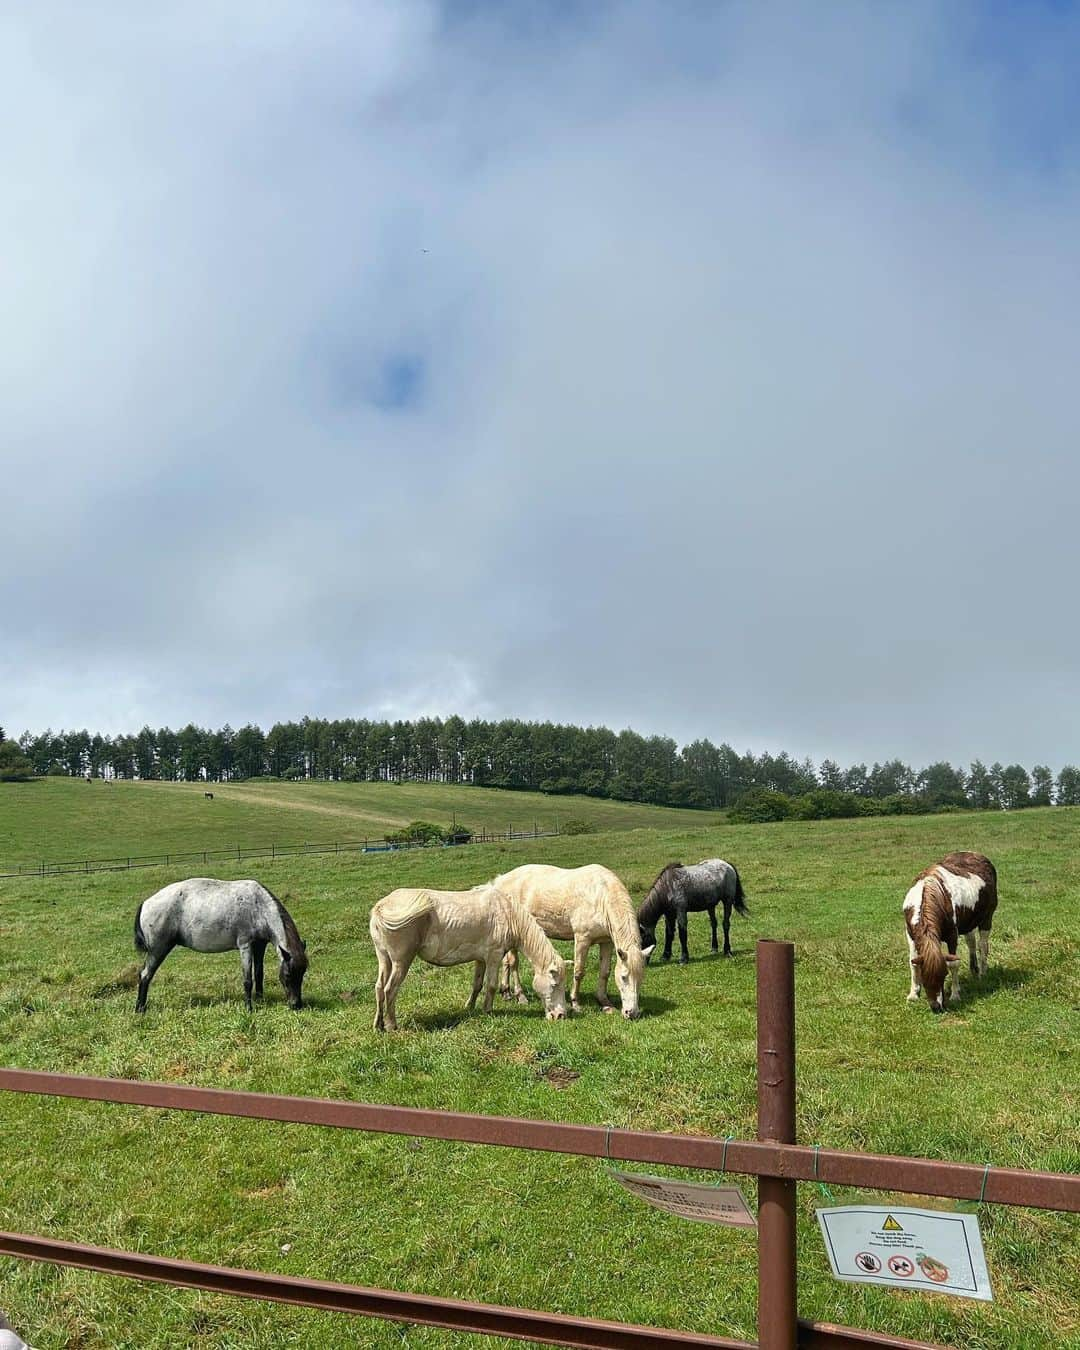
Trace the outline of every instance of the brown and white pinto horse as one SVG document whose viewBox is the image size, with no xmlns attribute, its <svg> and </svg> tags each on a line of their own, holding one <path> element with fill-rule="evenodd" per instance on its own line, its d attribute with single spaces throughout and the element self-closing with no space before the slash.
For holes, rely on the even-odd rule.
<svg viewBox="0 0 1080 1350">
<path fill-rule="evenodd" d="M 921 987 L 925 990 L 932 1012 L 944 1012 L 944 989 L 949 974 L 952 979 L 951 1002 L 960 1001 L 958 934 L 967 936 L 971 973 L 983 975 L 987 970 L 990 930 L 998 901 L 996 868 L 985 856 L 969 852 L 952 853 L 920 874 L 904 899 L 903 910 L 908 939 L 911 979 L 908 1001 L 917 1001 Z M 976 956 L 976 930 L 978 930 L 978 960 Z M 948 953 L 941 951 L 944 942 Z"/>
</svg>

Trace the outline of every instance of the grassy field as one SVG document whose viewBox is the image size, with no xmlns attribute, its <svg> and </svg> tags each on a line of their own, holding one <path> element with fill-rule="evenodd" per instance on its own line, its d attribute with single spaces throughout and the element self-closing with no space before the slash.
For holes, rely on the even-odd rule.
<svg viewBox="0 0 1080 1350">
<path fill-rule="evenodd" d="M 158 871 L 0 883 L 0 1039 L 8 1065 L 744 1137 L 755 1127 L 753 938 L 786 937 L 797 941 L 799 1140 L 808 1143 L 1071 1171 L 1080 1167 L 1080 924 L 1075 896 L 1080 811 L 1064 810 L 751 827 L 670 828 L 412 854 L 278 860 L 257 872 L 289 905 L 310 948 L 309 1008 L 290 1015 L 273 980 L 265 1007 L 243 1011 L 238 960 L 174 952 L 156 979 L 145 1020 L 132 1016 L 136 968 L 130 926 L 137 901 L 176 875 Z M 0 1096 L 0 1227 L 216 1262 L 752 1338 L 756 1267 L 753 1235 L 669 1218 L 627 1196 L 594 1161 L 109 1106 Z M 691 920 L 691 965 L 649 968 L 641 1022 L 602 1016 L 594 1005 L 567 1023 L 547 1024 L 533 1006 L 498 1006 L 492 1017 L 462 1015 L 470 973 L 414 967 L 398 999 L 404 1031 L 388 1038 L 371 1032 L 374 962 L 365 925 L 371 902 L 398 884 L 470 885 L 527 859 L 612 865 L 639 897 L 663 862 L 718 854 L 740 865 L 752 915 L 733 921 L 734 960 L 711 957 L 703 915 Z M 996 1302 L 987 1304 L 838 1284 L 830 1278 L 813 1214 L 822 1197 L 800 1186 L 800 1313 L 976 1350 L 1053 1350 L 1080 1346 L 1080 1221 L 1075 1217 L 987 1206 L 981 1218 Z M 484 1341 L 0 1261 L 0 1303 L 41 1350 L 212 1345 L 216 1347 L 478 1346 Z M 966 982 L 961 1008 L 940 1018 L 905 1002 L 908 969 L 898 906 L 915 872 L 950 848 L 977 848 L 997 861 L 1002 896 L 985 984 Z"/>
<path fill-rule="evenodd" d="M 716 818 L 716 814 L 583 797 L 557 797 L 540 794 L 436 784 L 242 782 L 235 784 L 210 784 L 214 801 L 204 799 L 205 784 L 84 781 L 80 779 L 48 778 L 24 784 L 0 784 L 0 864 L 121 856 L 231 847 L 377 838 L 418 818 L 449 826 L 453 817 L 474 830 L 506 832 L 507 828 L 553 830 L 559 820 L 582 819 L 599 830 L 698 827 Z"/>
</svg>

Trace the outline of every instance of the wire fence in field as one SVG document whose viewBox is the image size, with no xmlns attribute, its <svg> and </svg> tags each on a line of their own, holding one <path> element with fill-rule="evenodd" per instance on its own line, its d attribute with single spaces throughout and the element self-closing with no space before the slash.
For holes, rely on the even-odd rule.
<svg viewBox="0 0 1080 1350">
<path fill-rule="evenodd" d="M 379 853 L 411 851 L 416 849 L 462 847 L 475 844 L 553 837 L 561 833 L 559 829 L 542 830 L 535 826 L 529 830 L 516 830 L 511 826 L 505 831 L 478 830 L 468 840 L 446 841 L 388 841 L 384 839 L 370 839 L 290 844 L 245 845 L 148 854 L 15 864 L 0 864 L 0 878 L 41 878 L 71 874 L 84 874 L 186 864 L 208 864 L 213 861 L 243 861 L 249 859 L 271 859 L 331 853 Z"/>
</svg>

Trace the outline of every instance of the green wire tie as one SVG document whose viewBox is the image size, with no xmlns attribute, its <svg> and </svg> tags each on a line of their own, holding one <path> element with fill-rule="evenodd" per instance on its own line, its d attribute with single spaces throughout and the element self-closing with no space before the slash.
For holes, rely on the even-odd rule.
<svg viewBox="0 0 1080 1350">
<path fill-rule="evenodd" d="M 835 1204 L 835 1197 L 828 1187 L 819 1177 L 819 1159 L 821 1144 L 814 1144 L 814 1163 L 813 1178 L 817 1184 L 820 1192 L 830 1204 Z"/>
</svg>

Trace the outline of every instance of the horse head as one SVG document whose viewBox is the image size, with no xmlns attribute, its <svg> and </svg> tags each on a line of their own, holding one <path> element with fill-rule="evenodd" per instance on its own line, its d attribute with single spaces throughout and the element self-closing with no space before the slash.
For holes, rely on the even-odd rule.
<svg viewBox="0 0 1080 1350">
<path fill-rule="evenodd" d="M 553 959 L 547 967 L 541 965 L 534 967 L 533 986 L 544 1006 L 546 1020 L 559 1020 L 567 1017 L 566 996 L 566 962 L 560 955 L 554 954 Z"/>
<path fill-rule="evenodd" d="M 286 947 L 278 947 L 280 957 L 279 978 L 285 993 L 288 1005 L 293 1010 L 299 1010 L 303 1007 L 302 994 L 303 980 L 308 968 L 308 960 L 306 952 L 306 943 L 301 941 L 298 949 L 293 953 Z"/>
<path fill-rule="evenodd" d="M 634 1020 L 640 1016 L 640 991 L 648 958 L 653 950 L 653 944 L 645 948 L 637 947 L 621 948 L 616 946 L 615 955 L 615 975 L 620 995 L 622 1015 L 627 1019 Z"/>
</svg>

